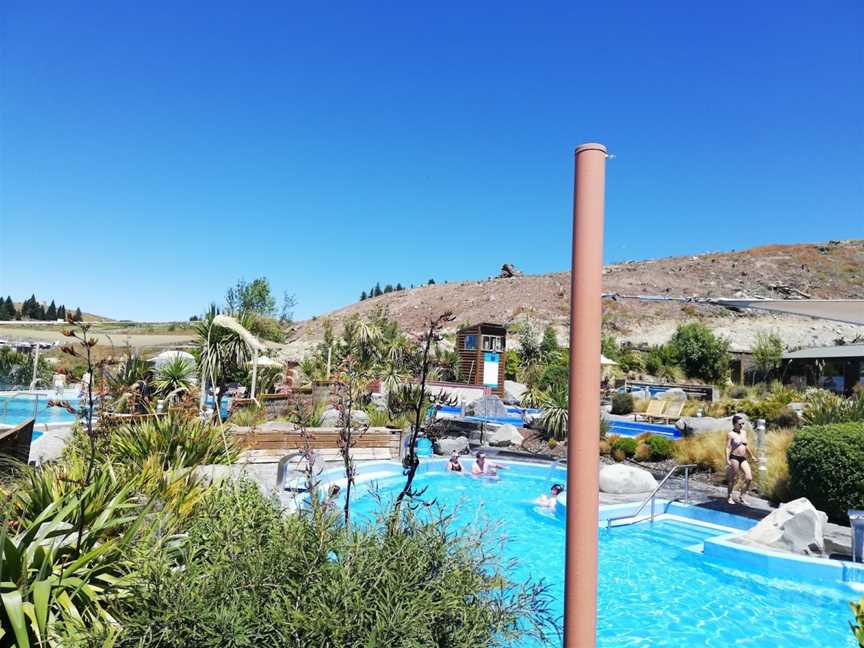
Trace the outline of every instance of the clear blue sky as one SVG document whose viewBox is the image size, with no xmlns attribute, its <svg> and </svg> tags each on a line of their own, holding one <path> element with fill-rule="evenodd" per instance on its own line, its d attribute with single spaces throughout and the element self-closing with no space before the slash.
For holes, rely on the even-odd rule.
<svg viewBox="0 0 864 648">
<path fill-rule="evenodd" d="M 183 320 L 218 299 L 235 279 L 267 275 L 276 290 L 297 293 L 297 316 L 309 316 L 351 302 L 369 285 L 484 278 L 508 261 L 533 274 L 568 268 L 573 148 L 583 141 L 603 141 L 617 157 L 607 166 L 607 261 L 748 247 L 759 244 L 864 237 L 864 4 L 858 0 L 832 2 L 622 3 L 426 3 L 347 3 L 325 9 L 323 3 L 113 2 L 35 4 L 2 2 L 0 117 L 2 124 L 0 293 L 56 299 L 110 317 Z"/>
</svg>

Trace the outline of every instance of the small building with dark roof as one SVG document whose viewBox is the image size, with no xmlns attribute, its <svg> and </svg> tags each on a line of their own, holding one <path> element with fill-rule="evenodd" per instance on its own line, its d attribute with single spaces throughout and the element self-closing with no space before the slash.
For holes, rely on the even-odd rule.
<svg viewBox="0 0 864 648">
<path fill-rule="evenodd" d="M 864 344 L 849 344 L 829 347 L 810 348 L 784 353 L 783 358 L 783 370 L 784 382 L 800 389 L 811 387 L 825 388 L 840 394 L 851 394 L 857 385 L 864 387 Z"/>
<path fill-rule="evenodd" d="M 481 323 L 460 328 L 456 336 L 456 350 L 459 355 L 459 383 L 482 386 L 489 389 L 491 393 L 503 397 L 504 391 L 506 340 L 506 329 L 502 324 L 488 323 Z"/>
</svg>

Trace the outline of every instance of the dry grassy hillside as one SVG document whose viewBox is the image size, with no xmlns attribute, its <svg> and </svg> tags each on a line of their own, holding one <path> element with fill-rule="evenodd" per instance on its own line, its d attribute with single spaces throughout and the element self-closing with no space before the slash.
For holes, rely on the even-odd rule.
<svg viewBox="0 0 864 648">
<path fill-rule="evenodd" d="M 604 268 L 604 291 L 625 294 L 714 297 L 757 296 L 769 297 L 864 298 L 864 240 L 813 244 L 773 245 L 744 250 L 614 264 Z M 321 338 L 321 320 L 327 316 L 337 324 L 353 314 L 366 315 L 381 305 L 409 331 L 418 332 L 426 318 L 447 309 L 454 311 L 456 324 L 483 321 L 511 323 L 527 318 L 538 325 L 553 324 L 564 341 L 569 313 L 569 272 L 434 285 L 392 293 L 351 305 L 299 324 L 294 340 L 299 349 Z M 604 327 L 619 337 L 638 343 L 656 344 L 666 340 L 679 322 L 698 318 L 728 338 L 736 348 L 747 348 L 758 330 L 779 331 L 788 347 L 833 343 L 837 339 L 852 340 L 863 334 L 862 328 L 799 317 L 734 313 L 718 307 L 673 303 L 649 303 L 623 299 L 604 301 Z"/>
</svg>

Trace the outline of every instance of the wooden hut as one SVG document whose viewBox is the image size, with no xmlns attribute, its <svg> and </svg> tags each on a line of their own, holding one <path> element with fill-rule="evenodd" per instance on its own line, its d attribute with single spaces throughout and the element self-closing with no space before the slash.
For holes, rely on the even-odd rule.
<svg viewBox="0 0 864 648">
<path fill-rule="evenodd" d="M 456 349 L 460 356 L 459 375 L 459 382 L 471 385 L 479 385 L 487 388 L 494 394 L 503 397 L 505 374 L 506 329 L 503 325 L 491 323 L 482 323 L 461 328 L 456 334 Z"/>
</svg>

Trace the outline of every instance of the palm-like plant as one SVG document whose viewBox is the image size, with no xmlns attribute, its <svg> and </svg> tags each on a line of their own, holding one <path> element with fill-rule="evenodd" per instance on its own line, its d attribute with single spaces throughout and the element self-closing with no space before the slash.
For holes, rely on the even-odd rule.
<svg viewBox="0 0 864 648">
<path fill-rule="evenodd" d="M 207 384 L 224 386 L 233 372 L 243 368 L 253 355 L 243 331 L 249 336 L 248 330 L 251 320 L 251 315 L 242 313 L 235 318 L 239 325 L 239 330 L 225 327 L 213 322 L 217 315 L 212 308 L 196 325 L 197 341 L 197 360 L 205 380 L 200 389 L 205 389 Z M 218 413 L 221 405 L 221 399 L 224 389 L 220 389 L 216 399 L 215 409 Z"/>
<path fill-rule="evenodd" d="M 548 392 L 542 403 L 543 411 L 539 419 L 539 421 L 549 437 L 561 441 L 565 439 L 567 435 L 568 425 L 568 394 L 566 389 L 553 389 Z"/>
<path fill-rule="evenodd" d="M 170 400 L 182 394 L 191 392 L 196 382 L 195 369 L 191 362 L 181 357 L 176 357 L 163 366 L 158 372 L 153 383 L 154 388 L 158 394 Z"/>
<path fill-rule="evenodd" d="M 56 625 L 71 621 L 87 625 L 93 623 L 115 623 L 107 609 L 107 602 L 126 595 L 132 578 L 124 555 L 144 518 L 141 514 L 129 515 L 131 489 L 128 485 L 108 501 L 99 515 L 86 526 L 80 536 L 73 522 L 80 505 L 79 498 L 72 496 L 52 503 L 22 532 L 14 536 L 7 525 L 0 526 L 0 645 L 23 648 L 48 645 Z M 88 497 L 88 491 L 99 486 L 94 483 L 80 496 Z"/>
</svg>

